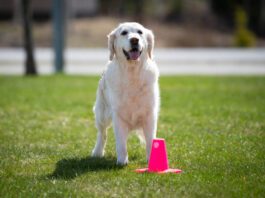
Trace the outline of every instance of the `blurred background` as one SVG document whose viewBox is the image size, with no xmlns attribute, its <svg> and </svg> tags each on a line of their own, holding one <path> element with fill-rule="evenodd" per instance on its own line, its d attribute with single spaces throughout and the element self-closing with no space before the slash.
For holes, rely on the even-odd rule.
<svg viewBox="0 0 265 198">
<path fill-rule="evenodd" d="M 250 57 L 247 61 L 251 66 L 251 63 L 263 65 L 265 61 L 262 57 L 264 53 L 265 39 L 265 0 L 128 0 L 124 1 L 120 0 L 44 0 L 0 0 L 0 73 L 24 73 L 19 62 L 27 57 L 21 49 L 25 48 L 25 52 L 32 50 L 33 62 L 41 73 L 52 73 L 54 64 L 58 66 L 56 71 L 72 72 L 80 73 L 84 70 L 99 74 L 101 67 L 86 69 L 86 63 L 96 67 L 97 65 L 104 66 L 108 56 L 107 51 L 103 50 L 107 48 L 107 40 L 106 35 L 121 22 L 130 21 L 136 21 L 153 30 L 156 38 L 156 49 L 162 49 L 157 51 L 158 60 L 167 65 L 180 62 L 183 66 L 189 66 L 196 63 L 183 64 L 191 57 L 204 57 L 206 59 L 198 58 L 193 62 L 209 63 L 217 61 L 207 60 L 212 56 L 220 60 L 235 57 L 234 62 L 240 62 L 241 58 Z M 250 52 L 237 48 L 251 48 Z M 164 58 L 173 63 L 164 63 Z M 214 49 L 223 49 L 215 53 Z M 15 72 L 14 67 L 21 67 Z M 257 53 L 253 55 L 253 48 Z M 171 54 L 164 50 L 169 49 Z M 223 56 L 218 57 L 222 51 Z M 241 51 L 244 54 L 238 55 Z M 27 65 L 32 64 L 27 61 Z M 28 15 L 28 20 L 25 20 Z"/>
</svg>

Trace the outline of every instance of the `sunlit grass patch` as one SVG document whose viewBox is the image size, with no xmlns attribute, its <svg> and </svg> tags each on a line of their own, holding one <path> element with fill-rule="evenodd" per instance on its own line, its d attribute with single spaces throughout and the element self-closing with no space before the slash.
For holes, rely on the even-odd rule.
<svg viewBox="0 0 265 198">
<path fill-rule="evenodd" d="M 95 142 L 96 134 L 92 109 L 95 99 L 98 77 L 89 77 L 50 76 L 37 78 L 15 77 L 0 77 L 0 197 L 7 197 L 114 197 L 207 197 L 211 196 L 226 197 L 262 197 L 265 192 L 265 134 L 265 77 L 164 77 L 160 78 L 161 98 L 161 108 L 157 136 L 166 138 L 169 162 L 171 167 L 183 169 L 183 173 L 177 175 L 135 174 L 134 169 L 147 166 L 145 159 L 145 150 L 136 137 L 131 135 L 128 142 L 129 165 L 125 167 L 116 166 L 115 142 L 112 129 L 109 132 L 105 159 L 91 158 L 90 154 Z"/>
</svg>

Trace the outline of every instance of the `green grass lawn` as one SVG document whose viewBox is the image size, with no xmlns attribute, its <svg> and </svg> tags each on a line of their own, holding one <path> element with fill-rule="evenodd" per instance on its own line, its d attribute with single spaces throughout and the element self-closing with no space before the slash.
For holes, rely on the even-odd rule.
<svg viewBox="0 0 265 198">
<path fill-rule="evenodd" d="M 158 137 L 166 138 L 169 162 L 171 167 L 183 169 L 183 173 L 162 175 L 152 174 L 135 174 L 134 169 L 146 166 L 145 157 L 145 149 L 140 144 L 136 136 L 132 135 L 128 141 L 129 165 L 122 168 L 115 165 L 116 161 L 115 146 L 113 131 L 109 132 L 105 159 L 96 159 L 89 157 L 96 138 L 92 108 L 95 98 L 98 77 L 80 77 L 60 76 L 38 77 L 1 77 L 0 79 L 0 197 L 129 197 L 263 197 L 265 193 L 265 77 L 164 77 L 160 78 L 161 98 L 162 103 L 158 128 Z"/>
</svg>

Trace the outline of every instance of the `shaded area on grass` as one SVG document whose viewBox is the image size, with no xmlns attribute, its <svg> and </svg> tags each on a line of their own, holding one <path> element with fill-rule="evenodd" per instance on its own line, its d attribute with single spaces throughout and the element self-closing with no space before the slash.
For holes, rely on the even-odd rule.
<svg viewBox="0 0 265 198">
<path fill-rule="evenodd" d="M 105 157 L 101 158 L 95 157 L 89 157 L 81 158 L 75 157 L 77 158 L 72 158 L 59 160 L 56 164 L 56 167 L 52 174 L 48 174 L 47 178 L 54 179 L 64 179 L 68 180 L 69 179 L 73 179 L 87 172 L 94 171 L 115 170 L 121 169 L 123 166 L 116 165 L 116 159 L 112 157 Z"/>
</svg>

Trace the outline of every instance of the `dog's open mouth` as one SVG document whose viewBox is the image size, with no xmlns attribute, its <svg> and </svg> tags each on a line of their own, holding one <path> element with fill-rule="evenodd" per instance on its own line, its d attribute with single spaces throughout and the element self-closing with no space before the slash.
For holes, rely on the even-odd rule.
<svg viewBox="0 0 265 198">
<path fill-rule="evenodd" d="M 128 52 L 123 49 L 123 52 L 127 59 L 128 60 L 137 60 L 140 56 L 142 52 L 143 51 L 139 51 L 138 48 L 133 48 L 129 51 Z"/>
</svg>

